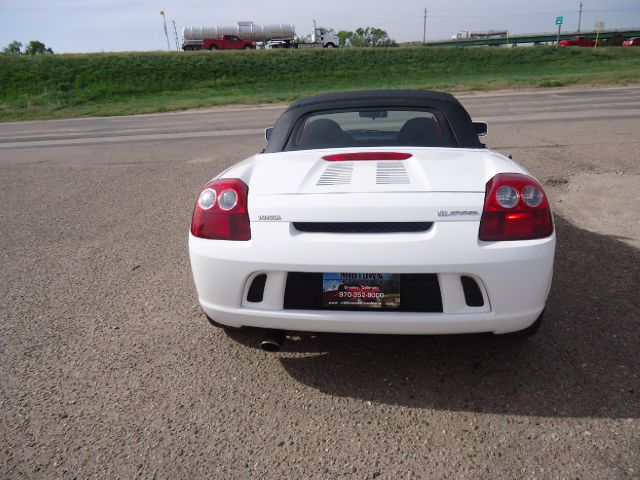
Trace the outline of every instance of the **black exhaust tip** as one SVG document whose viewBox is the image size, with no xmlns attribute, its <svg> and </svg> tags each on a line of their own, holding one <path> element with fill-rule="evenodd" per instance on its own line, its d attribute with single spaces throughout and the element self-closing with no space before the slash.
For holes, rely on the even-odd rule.
<svg viewBox="0 0 640 480">
<path fill-rule="evenodd" d="M 286 337 L 286 332 L 282 330 L 267 330 L 264 334 L 259 346 L 262 350 L 270 352 L 276 352 L 280 350 L 283 343 Z"/>
</svg>

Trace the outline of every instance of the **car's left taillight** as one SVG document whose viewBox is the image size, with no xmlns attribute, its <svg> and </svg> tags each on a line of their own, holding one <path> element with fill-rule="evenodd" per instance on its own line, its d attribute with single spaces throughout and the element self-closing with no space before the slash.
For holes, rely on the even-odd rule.
<svg viewBox="0 0 640 480">
<path fill-rule="evenodd" d="M 552 235 L 554 228 L 549 203 L 541 184 L 527 175 L 512 173 L 503 173 L 495 176 L 486 183 L 485 203 L 481 219 L 479 233 L 479 239 L 485 241 L 498 241 L 521 240 L 544 238 Z"/>
<path fill-rule="evenodd" d="M 242 180 L 234 178 L 227 178 L 212 181 L 205 186 L 198 196 L 194 209 L 191 226 L 191 233 L 198 238 L 238 241 L 251 240 L 250 224 L 247 206 L 248 196 L 248 187 Z"/>
</svg>

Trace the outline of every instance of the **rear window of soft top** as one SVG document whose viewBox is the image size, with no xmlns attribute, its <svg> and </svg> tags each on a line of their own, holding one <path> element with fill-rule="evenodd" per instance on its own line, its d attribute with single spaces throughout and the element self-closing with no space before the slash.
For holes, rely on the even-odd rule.
<svg viewBox="0 0 640 480">
<path fill-rule="evenodd" d="M 395 108 L 375 109 L 344 110 L 312 113 L 300 119 L 294 128 L 285 150 L 301 150 L 327 148 L 392 146 L 439 147 L 455 147 L 459 146 L 443 113 L 432 109 L 407 109 Z"/>
</svg>

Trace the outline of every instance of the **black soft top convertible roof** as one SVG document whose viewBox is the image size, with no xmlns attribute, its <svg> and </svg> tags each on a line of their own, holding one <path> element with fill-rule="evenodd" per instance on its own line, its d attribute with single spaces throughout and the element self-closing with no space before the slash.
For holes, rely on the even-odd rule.
<svg viewBox="0 0 640 480">
<path fill-rule="evenodd" d="M 276 122 L 269 143 L 263 152 L 268 153 L 283 151 L 294 127 L 300 118 L 312 113 L 329 110 L 357 108 L 388 108 L 392 107 L 429 108 L 437 110 L 444 114 L 460 147 L 465 148 L 484 148 L 483 144 L 479 140 L 469 114 L 455 97 L 448 93 L 424 90 L 372 90 L 351 92 L 329 93 L 302 98 L 289 106 Z"/>
<path fill-rule="evenodd" d="M 339 92 L 322 94 L 306 97 L 298 100 L 289 106 L 287 110 L 304 106 L 334 102 L 338 102 L 366 100 L 368 101 L 386 99 L 410 101 L 414 105 L 427 106 L 434 101 L 439 102 L 451 102 L 460 105 L 453 95 L 443 92 L 424 90 L 369 90 L 367 91 Z"/>
</svg>

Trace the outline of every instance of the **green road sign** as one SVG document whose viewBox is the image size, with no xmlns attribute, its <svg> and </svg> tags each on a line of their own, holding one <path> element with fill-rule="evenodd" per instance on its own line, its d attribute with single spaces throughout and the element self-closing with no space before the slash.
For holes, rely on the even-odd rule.
<svg viewBox="0 0 640 480">
<path fill-rule="evenodd" d="M 555 24 L 558 25 L 562 25 L 563 23 L 563 16 L 558 16 L 557 18 L 556 16 Z"/>
</svg>

